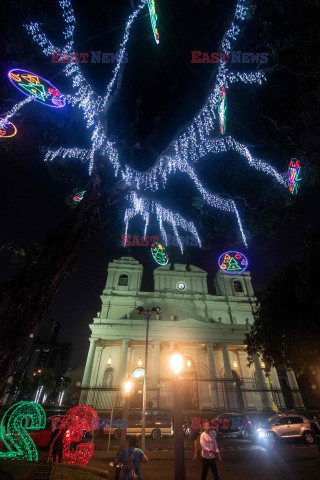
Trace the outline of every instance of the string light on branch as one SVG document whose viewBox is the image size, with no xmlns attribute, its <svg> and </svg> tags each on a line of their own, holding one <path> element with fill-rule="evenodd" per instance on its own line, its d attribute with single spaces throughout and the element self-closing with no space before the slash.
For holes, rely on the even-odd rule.
<svg viewBox="0 0 320 480">
<path fill-rule="evenodd" d="M 239 81 L 245 86 L 256 84 L 261 85 L 266 79 L 264 73 L 259 71 L 237 72 L 233 63 L 225 63 L 220 59 L 215 77 L 213 77 L 206 100 L 188 126 L 157 158 L 152 168 L 146 171 L 138 171 L 129 166 L 120 156 L 117 143 L 112 141 L 108 136 L 106 125 L 106 114 L 113 101 L 119 85 L 122 60 L 126 52 L 130 34 L 140 11 L 148 5 L 155 41 L 159 42 L 156 6 L 157 0 L 140 0 L 136 8 L 129 16 L 125 25 L 116 65 L 112 73 L 104 95 L 97 95 L 81 70 L 81 63 L 68 63 L 62 71 L 71 84 L 71 92 L 65 95 L 68 104 L 81 109 L 86 126 L 91 129 L 90 144 L 89 149 L 61 147 L 47 152 L 44 160 L 51 161 L 60 156 L 64 159 L 75 158 L 87 163 L 90 175 L 94 168 L 97 156 L 105 156 L 105 162 L 112 166 L 115 177 L 119 176 L 131 193 L 126 197 L 130 205 L 125 210 L 124 219 L 127 233 L 130 220 L 137 216 L 141 216 L 145 223 L 144 231 L 145 236 L 152 214 L 157 219 L 163 240 L 166 245 L 165 223 L 171 226 L 182 252 L 183 247 L 180 237 L 180 229 L 191 232 L 201 244 L 195 225 L 151 198 L 147 198 L 146 194 L 165 188 L 169 177 L 179 174 L 188 176 L 207 205 L 230 213 L 235 216 L 243 244 L 247 246 L 246 237 L 236 202 L 229 198 L 224 198 L 208 190 L 204 185 L 195 170 L 194 165 L 205 158 L 210 160 L 212 169 L 217 155 L 230 151 L 237 153 L 240 161 L 245 160 L 249 166 L 263 174 L 268 175 L 282 186 L 288 189 L 288 172 L 280 173 L 266 161 L 254 157 L 247 147 L 232 137 L 219 136 L 219 131 L 224 135 L 226 124 L 226 96 L 228 91 L 228 103 L 232 101 L 232 85 Z M 53 44 L 42 31 L 38 23 L 31 23 L 26 26 L 28 32 L 42 49 L 45 55 L 51 55 L 55 52 L 68 53 L 75 51 L 73 36 L 75 25 L 75 16 L 70 0 L 59 0 L 65 25 L 64 32 L 65 45 L 59 47 Z M 221 41 L 220 51 L 228 53 L 232 50 L 241 33 L 248 11 L 247 0 L 236 0 L 234 15 Z"/>
<path fill-rule="evenodd" d="M 301 168 L 299 160 L 295 158 L 290 161 L 288 172 L 289 184 L 289 191 L 293 194 L 297 194 L 300 186 L 301 178 Z"/>
</svg>

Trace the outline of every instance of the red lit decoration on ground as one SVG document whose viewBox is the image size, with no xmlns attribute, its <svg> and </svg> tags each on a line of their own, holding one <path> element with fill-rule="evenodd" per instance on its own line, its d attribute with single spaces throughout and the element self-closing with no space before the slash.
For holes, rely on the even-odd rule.
<svg viewBox="0 0 320 480">
<path fill-rule="evenodd" d="M 53 451 L 56 440 L 59 436 L 63 435 L 63 442 L 62 463 L 71 464 L 75 464 L 85 466 L 92 457 L 94 449 L 94 443 L 80 443 L 83 439 L 84 432 L 92 431 L 98 429 L 98 417 L 96 412 L 92 407 L 86 406 L 76 406 L 71 409 L 63 418 L 60 425 L 60 431 L 54 439 L 51 445 L 49 457 L 51 462 L 53 459 Z M 76 449 L 74 453 L 69 450 L 72 443 L 77 443 Z"/>
<path fill-rule="evenodd" d="M 45 428 L 46 420 L 45 412 L 42 406 L 36 403 L 22 401 L 11 406 L 5 413 L 2 418 L 0 426 L 0 439 L 3 443 L 7 451 L 0 451 L 0 459 L 4 459 L 30 461 L 38 461 L 38 452 L 34 442 L 26 430 L 37 430 Z"/>
<path fill-rule="evenodd" d="M 9 121 L 2 118 L 0 118 L 0 137 L 2 137 L 7 138 L 15 136 L 17 132 L 17 129 L 13 123 Z"/>
<path fill-rule="evenodd" d="M 87 192 L 85 191 L 81 191 L 74 195 L 73 200 L 76 203 L 78 203 L 83 200 L 84 194 Z"/>
<path fill-rule="evenodd" d="M 289 183 L 289 191 L 293 194 L 297 194 L 300 186 L 301 176 L 301 168 L 299 160 L 298 160 L 294 158 L 290 162 L 288 171 Z"/>
<path fill-rule="evenodd" d="M 22 92 L 23 94 L 34 97 L 35 100 L 50 107 L 60 108 L 66 105 L 66 99 L 62 95 L 60 91 L 53 86 L 49 81 L 37 75 L 22 69 L 13 69 L 8 72 L 8 76 L 12 84 Z"/>
<path fill-rule="evenodd" d="M 242 253 L 235 251 L 228 251 L 223 254 L 219 257 L 218 264 L 220 269 L 226 273 L 231 274 L 238 274 L 243 272 L 247 269 L 248 263 L 247 259 Z"/>
</svg>

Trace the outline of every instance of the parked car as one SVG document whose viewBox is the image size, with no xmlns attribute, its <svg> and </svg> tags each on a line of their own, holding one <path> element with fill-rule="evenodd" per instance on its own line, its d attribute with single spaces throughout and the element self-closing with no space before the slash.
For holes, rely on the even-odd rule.
<svg viewBox="0 0 320 480">
<path fill-rule="evenodd" d="M 218 416 L 211 421 L 212 431 L 219 437 L 234 437 L 243 438 L 247 439 L 251 437 L 252 433 L 252 427 L 250 419 L 244 415 L 235 413 L 226 413 Z"/>
<path fill-rule="evenodd" d="M 46 420 L 46 424 L 44 429 L 36 430 L 28 430 L 28 433 L 33 440 L 35 444 L 36 447 L 48 447 L 50 443 L 53 424 L 51 423 L 59 421 L 62 419 L 59 417 L 53 416 L 55 417 L 50 417 Z"/>
<path fill-rule="evenodd" d="M 266 441 L 274 442 L 281 439 L 296 438 L 301 438 L 307 444 L 314 444 L 314 435 L 312 431 L 311 422 L 307 417 L 296 414 L 280 414 L 278 415 L 274 415 L 268 419 L 265 424 L 257 429 L 257 434 L 258 440 L 265 442 Z"/>
<path fill-rule="evenodd" d="M 145 434 L 155 439 L 159 439 L 163 436 L 171 436 L 173 433 L 173 424 L 170 410 L 155 410 L 155 411 L 146 411 L 146 425 Z M 142 419 L 142 411 L 133 411 L 129 412 L 128 419 L 127 435 L 142 434 L 142 429 L 141 425 Z M 121 428 L 113 425 L 112 424 L 110 433 L 117 439 L 119 440 L 121 436 Z M 109 425 L 103 429 L 105 433 L 109 433 Z"/>
</svg>

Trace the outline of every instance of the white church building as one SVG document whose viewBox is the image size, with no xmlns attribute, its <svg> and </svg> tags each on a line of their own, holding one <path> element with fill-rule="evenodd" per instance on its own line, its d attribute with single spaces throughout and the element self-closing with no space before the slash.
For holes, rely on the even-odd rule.
<svg viewBox="0 0 320 480">
<path fill-rule="evenodd" d="M 154 292 L 141 291 L 143 267 L 135 258 L 127 256 L 109 263 L 106 287 L 101 296 L 102 307 L 90 327 L 91 331 L 90 344 L 82 383 L 80 403 L 92 405 L 99 411 L 107 411 L 113 407 L 121 407 L 123 400 L 123 383 L 129 377 L 133 380 L 133 387 L 130 400 L 131 407 L 140 407 L 142 403 L 142 386 L 145 373 L 146 321 L 144 315 L 138 315 L 136 310 L 139 305 L 146 310 L 155 307 L 161 307 L 161 315 L 151 314 L 149 330 L 147 384 L 147 404 L 149 408 L 173 408 L 172 389 L 173 374 L 169 362 L 171 352 L 176 344 L 185 359 L 182 373 L 184 394 L 183 407 L 186 412 L 206 412 L 275 410 L 285 408 L 289 391 L 292 407 L 303 408 L 303 403 L 295 376 L 292 371 L 285 372 L 286 393 L 276 370 L 272 369 L 270 378 L 265 376 L 263 364 L 258 356 L 254 359 L 254 364 L 249 367 L 245 350 L 244 338 L 254 320 L 256 300 L 252 286 L 250 271 L 232 275 L 219 270 L 214 279 L 215 294 L 208 294 L 207 272 L 193 265 L 178 264 L 161 266 L 154 269 Z"/>
</svg>

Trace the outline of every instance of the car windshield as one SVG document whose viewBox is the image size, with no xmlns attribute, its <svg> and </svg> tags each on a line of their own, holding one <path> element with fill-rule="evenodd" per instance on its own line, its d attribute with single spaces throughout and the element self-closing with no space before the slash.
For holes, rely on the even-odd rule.
<svg viewBox="0 0 320 480">
<path fill-rule="evenodd" d="M 276 415 L 272 415 L 274 416 L 269 417 L 267 421 L 265 422 L 269 425 L 270 425 L 274 424 L 277 420 L 279 420 L 280 417 Z"/>
</svg>

